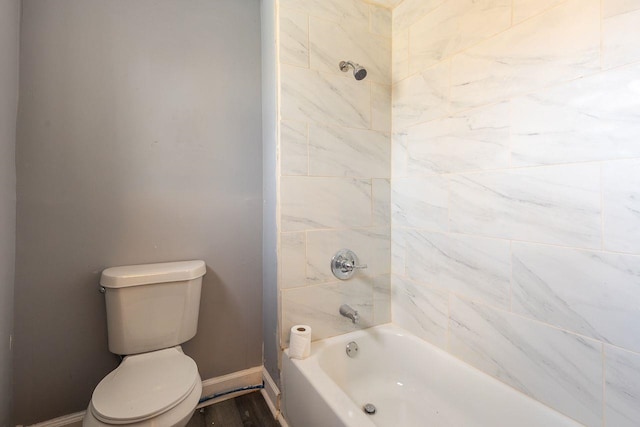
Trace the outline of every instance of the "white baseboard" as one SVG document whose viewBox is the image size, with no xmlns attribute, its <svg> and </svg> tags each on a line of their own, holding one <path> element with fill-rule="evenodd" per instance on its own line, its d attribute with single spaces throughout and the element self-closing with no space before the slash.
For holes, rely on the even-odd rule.
<svg viewBox="0 0 640 427">
<path fill-rule="evenodd" d="M 263 366 L 256 367 L 209 379 L 202 382 L 203 389 L 202 393 L 202 397 L 208 396 L 244 387 L 261 384 L 263 380 Z M 81 427 L 85 411 L 82 411 L 43 422 L 32 425 L 28 427 Z M 199 404 L 196 408 L 201 408 L 218 402 L 251 392 L 256 390 L 249 390 L 229 394 Z M 15 427 L 23 427 L 19 425 Z"/>
<path fill-rule="evenodd" d="M 84 417 L 85 411 L 81 411 L 73 414 L 63 416 L 47 421 L 31 425 L 30 427 L 82 427 L 82 421 Z M 23 427 L 21 426 L 15 426 L 18 427 Z"/>
<path fill-rule="evenodd" d="M 280 424 L 281 427 L 289 427 L 288 423 L 287 422 L 283 416 L 282 413 L 280 413 L 277 419 L 277 420 Z"/>
<path fill-rule="evenodd" d="M 262 375 L 264 386 L 264 388 L 260 391 L 273 415 L 274 419 L 278 419 L 280 412 L 280 392 L 275 382 L 270 375 L 267 370 L 263 368 Z"/>
<path fill-rule="evenodd" d="M 203 381 L 203 386 L 202 397 L 213 395 L 244 387 L 262 384 L 262 376 L 263 366 L 255 367 L 214 378 Z M 232 393 L 209 400 L 198 405 L 197 408 L 201 408 L 222 401 L 255 391 L 256 390 L 249 390 Z"/>
</svg>

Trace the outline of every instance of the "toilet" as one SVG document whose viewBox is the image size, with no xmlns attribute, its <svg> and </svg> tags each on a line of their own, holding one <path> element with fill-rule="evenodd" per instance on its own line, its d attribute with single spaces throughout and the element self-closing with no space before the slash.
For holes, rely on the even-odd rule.
<svg viewBox="0 0 640 427">
<path fill-rule="evenodd" d="M 188 423 L 201 397 L 202 385 L 196 363 L 182 352 L 180 345 L 195 336 L 197 329 L 202 278 L 206 272 L 205 262 L 197 260 L 107 268 L 103 271 L 100 283 L 105 295 L 109 350 L 113 353 L 125 356 L 120 365 L 103 379 L 95 389 L 83 421 L 83 427 L 105 426 L 156 427 L 183 427 Z"/>
</svg>

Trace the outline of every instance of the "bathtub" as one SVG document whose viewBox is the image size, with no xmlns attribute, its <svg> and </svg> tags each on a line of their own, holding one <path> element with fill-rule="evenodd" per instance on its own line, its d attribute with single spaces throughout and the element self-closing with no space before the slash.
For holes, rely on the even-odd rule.
<svg viewBox="0 0 640 427">
<path fill-rule="evenodd" d="M 282 361 L 283 389 L 283 412 L 290 427 L 444 427 L 448 426 L 463 427 L 512 427 L 549 427 L 580 426 L 580 424 L 483 373 L 394 325 L 387 324 L 319 341 L 313 343 L 310 357 L 304 360 L 290 359 L 286 350 Z M 359 348 L 355 358 L 348 357 L 345 350 L 350 341 L 356 342 Z M 362 407 L 368 403 L 375 405 L 376 413 L 372 415 L 365 414 Z"/>
</svg>

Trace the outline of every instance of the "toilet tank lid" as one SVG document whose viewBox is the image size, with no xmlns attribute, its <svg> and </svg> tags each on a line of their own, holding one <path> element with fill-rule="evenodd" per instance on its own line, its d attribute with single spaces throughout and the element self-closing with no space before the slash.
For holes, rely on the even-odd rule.
<svg viewBox="0 0 640 427">
<path fill-rule="evenodd" d="M 100 284 L 107 288 L 119 288 L 142 285 L 160 283 L 191 280 L 201 277 L 206 273 L 206 265 L 204 261 L 200 260 L 195 260 L 191 261 L 186 261 L 124 266 L 107 268 L 102 273 Z"/>
</svg>

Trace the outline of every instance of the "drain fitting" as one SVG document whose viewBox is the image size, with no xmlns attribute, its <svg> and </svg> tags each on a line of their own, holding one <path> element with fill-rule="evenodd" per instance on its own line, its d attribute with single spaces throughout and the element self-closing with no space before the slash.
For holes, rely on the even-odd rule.
<svg viewBox="0 0 640 427">
<path fill-rule="evenodd" d="M 363 408 L 364 412 L 369 415 L 374 415 L 376 412 L 376 408 L 373 404 L 369 403 L 368 403 L 363 406 Z"/>
</svg>

